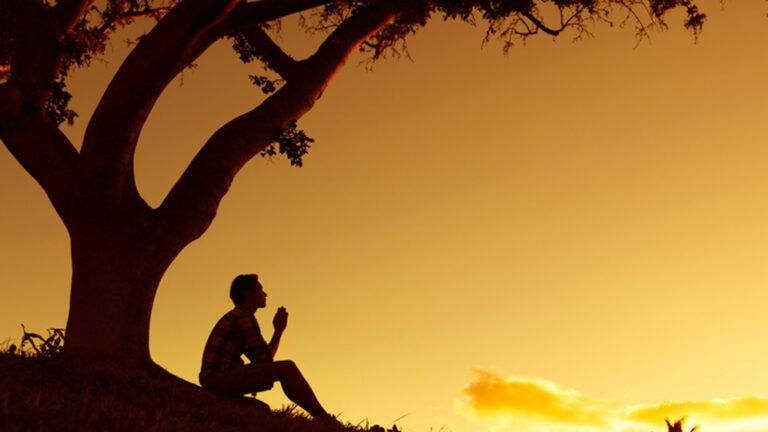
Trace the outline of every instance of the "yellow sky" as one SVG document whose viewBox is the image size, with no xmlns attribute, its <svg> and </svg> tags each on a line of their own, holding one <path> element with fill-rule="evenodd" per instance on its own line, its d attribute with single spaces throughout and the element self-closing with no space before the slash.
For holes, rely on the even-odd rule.
<svg viewBox="0 0 768 432">
<path fill-rule="evenodd" d="M 239 272 L 258 272 L 269 294 L 270 305 L 258 315 L 268 338 L 273 310 L 285 304 L 291 315 L 278 357 L 295 359 L 328 409 L 353 422 L 398 423 L 415 432 L 447 428 L 455 432 L 498 430 L 574 430 L 564 419 L 601 430 L 663 430 L 650 420 L 691 410 L 690 423 L 708 426 L 703 432 L 765 421 L 768 369 L 766 266 L 768 233 L 768 88 L 765 84 L 768 7 L 763 3 L 703 1 L 710 18 L 697 45 L 672 17 L 672 29 L 635 48 L 632 32 L 598 29 L 596 38 L 575 43 L 538 38 L 504 56 L 496 43 L 480 49 L 482 30 L 437 21 L 410 41 L 413 60 L 384 61 L 369 74 L 353 60 L 299 125 L 317 140 L 302 169 L 291 168 L 286 160 L 254 160 L 241 172 L 210 230 L 181 254 L 163 279 L 154 308 L 151 347 L 155 361 L 194 382 L 203 345 L 213 323 L 229 306 L 227 283 Z M 39 189 L 3 149 L 0 154 L 1 293 L 0 335 L 18 338 L 21 322 L 36 330 L 65 324 L 70 274 L 66 233 Z M 143 132 L 136 160 L 139 188 L 150 203 L 157 204 L 209 134 L 262 98 L 246 79 L 251 72 L 221 43 L 163 95 Z M 115 62 L 76 75 L 72 81 L 80 122 L 65 132 L 77 141 Z M 296 50 L 306 52 L 306 41 L 287 28 L 282 39 Z M 499 392 L 482 399 L 471 390 L 496 381 Z M 278 406 L 286 400 L 272 392 L 263 399 Z M 119 58 L 125 46 L 117 39 L 113 55 Z"/>
</svg>

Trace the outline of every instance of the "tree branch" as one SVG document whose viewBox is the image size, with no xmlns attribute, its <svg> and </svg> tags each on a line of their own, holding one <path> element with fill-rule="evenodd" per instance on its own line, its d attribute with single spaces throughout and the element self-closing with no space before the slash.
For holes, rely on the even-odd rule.
<svg viewBox="0 0 768 432">
<path fill-rule="evenodd" d="M 143 37 L 121 66 L 100 101 L 87 127 L 81 154 L 82 159 L 78 173 L 80 183 L 88 184 L 83 189 L 94 195 L 100 195 L 101 199 L 92 196 L 85 201 L 107 205 L 125 199 L 140 200 L 133 176 L 133 158 L 139 134 L 155 102 L 171 80 L 192 62 L 216 40 L 232 31 L 231 19 L 242 24 L 255 24 L 254 20 L 268 21 L 331 1 L 327 0 L 264 0 L 254 3 L 245 3 L 240 0 L 182 0 L 165 15 L 150 33 Z"/>
<path fill-rule="evenodd" d="M 68 210 L 78 155 L 73 145 L 53 123 L 44 109 L 51 92 L 50 83 L 54 77 L 60 60 L 58 56 L 58 39 L 55 28 L 42 2 L 35 0 L 6 0 L 6 4 L 13 14 L 14 49 L 10 67 L 10 76 L 7 82 L 0 85 L 0 138 L 15 158 L 44 189 L 57 212 L 68 227 L 70 222 Z"/>
<path fill-rule="evenodd" d="M 248 3 L 244 2 L 239 4 L 231 13 L 229 19 L 230 24 L 234 30 L 260 23 L 263 23 L 281 18 L 296 13 L 312 9 L 327 4 L 332 3 L 336 0 L 261 0 L 263 1 Z"/>
<path fill-rule="evenodd" d="M 521 11 L 520 13 L 524 16 L 534 24 L 536 28 L 552 36 L 557 36 L 565 29 L 566 25 L 564 25 L 557 29 L 553 29 L 549 27 L 531 13 L 527 11 Z M 531 34 L 530 30 L 529 32 L 525 34 Z M 535 29 L 533 32 L 535 33 Z"/>
<path fill-rule="evenodd" d="M 232 33 L 237 34 L 245 38 L 254 50 L 253 54 L 287 81 L 296 79 L 299 63 L 279 47 L 262 27 L 264 23 L 295 13 L 315 8 L 333 2 L 332 0 L 264 0 L 256 3 L 241 3 L 233 10 L 228 19 L 228 25 L 231 29 Z"/>
<path fill-rule="evenodd" d="M 268 67 L 276 72 L 287 81 L 291 81 L 296 77 L 298 70 L 299 63 L 282 50 L 260 26 L 256 25 L 252 25 L 243 29 L 239 32 L 255 50 L 254 55 L 264 62 Z"/>
<path fill-rule="evenodd" d="M 132 19 L 144 17 L 159 18 L 166 14 L 171 8 L 169 7 L 163 7 L 151 8 L 147 7 L 147 8 L 135 10 L 131 10 L 123 13 L 104 21 L 97 31 L 100 33 L 105 34 L 113 29 L 118 25 Z"/>
<path fill-rule="evenodd" d="M 78 181 L 91 196 L 83 200 L 101 204 L 115 204 L 124 199 L 140 200 L 133 177 L 133 158 L 139 134 L 151 110 L 161 93 L 176 75 L 193 61 L 218 38 L 224 34 L 221 27 L 228 13 L 238 4 L 239 0 L 183 0 L 163 17 L 151 32 L 142 38 L 123 63 L 106 90 L 87 127 L 81 154 L 82 159 L 78 173 Z"/>
<path fill-rule="evenodd" d="M 42 186 L 58 214 L 66 226 L 70 226 L 70 216 L 69 209 L 78 157 L 77 151 L 68 139 L 53 123 L 44 111 L 26 102 L 21 90 L 12 83 L 0 84 L 0 138 L 11 153 L 27 172 Z"/>
<path fill-rule="evenodd" d="M 288 83 L 253 110 L 238 117 L 220 128 L 206 143 L 174 186 L 158 210 L 159 231 L 175 250 L 179 250 L 205 232 L 215 215 L 221 200 L 228 190 L 235 176 L 248 161 L 277 139 L 280 133 L 309 110 L 350 55 L 365 40 L 392 20 L 408 1 L 402 0 L 383 0 L 374 2 L 345 21 L 331 33 L 312 56 L 301 63 L 301 79 Z"/>
</svg>

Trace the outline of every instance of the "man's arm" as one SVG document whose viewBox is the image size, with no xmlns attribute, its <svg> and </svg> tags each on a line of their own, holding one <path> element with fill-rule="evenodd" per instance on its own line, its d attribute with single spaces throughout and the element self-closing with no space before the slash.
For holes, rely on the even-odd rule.
<svg viewBox="0 0 768 432">
<path fill-rule="evenodd" d="M 261 334 L 258 324 L 254 316 L 247 312 L 240 310 L 237 317 L 237 325 L 245 343 L 244 350 L 245 356 L 253 363 L 264 362 L 268 362 L 272 359 L 270 350 L 268 345 Z"/>
<path fill-rule="evenodd" d="M 271 340 L 268 344 L 273 358 L 275 357 L 280 341 L 282 335 L 287 325 L 288 314 L 284 306 L 278 307 L 278 309 L 273 319 L 274 332 Z"/>
</svg>

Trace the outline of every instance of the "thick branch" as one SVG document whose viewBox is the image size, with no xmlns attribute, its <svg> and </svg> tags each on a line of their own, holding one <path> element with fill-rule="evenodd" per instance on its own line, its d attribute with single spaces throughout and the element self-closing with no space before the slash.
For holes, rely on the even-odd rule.
<svg viewBox="0 0 768 432">
<path fill-rule="evenodd" d="M 391 21 L 407 1 L 383 0 L 373 3 L 342 23 L 323 43 L 314 55 L 302 63 L 301 80 L 290 82 L 255 109 L 233 120 L 221 128 L 210 138 L 172 189 L 158 210 L 161 231 L 176 250 L 180 250 L 188 243 L 201 235 L 213 220 L 220 202 L 229 189 L 232 181 L 244 164 L 274 141 L 289 124 L 297 120 L 313 106 L 337 71 L 341 68 L 349 56 L 362 42 Z"/>
<path fill-rule="evenodd" d="M 0 138 L 16 159 L 33 178 L 43 187 L 54 207 L 66 226 L 70 225 L 69 208 L 78 155 L 75 149 L 67 138 L 53 123 L 45 112 L 25 102 L 22 91 L 15 85 L 7 83 L 0 85 Z"/>
<path fill-rule="evenodd" d="M 45 105 L 50 95 L 50 83 L 54 77 L 59 63 L 58 50 L 58 40 L 54 26 L 41 2 L 37 0 L 10 0 L 5 3 L 12 9 L 15 39 L 14 54 L 11 64 L 9 81 L 0 85 L 0 138 L 17 160 L 44 189 L 57 212 L 68 227 L 70 222 L 68 211 L 78 155 L 71 143 L 52 122 L 45 112 Z"/>
<path fill-rule="evenodd" d="M 154 104 L 164 89 L 178 73 L 190 64 L 223 33 L 215 29 L 239 0 L 184 0 L 165 15 L 151 32 L 143 37 L 121 66 L 105 92 L 87 127 L 81 154 L 82 160 L 78 180 L 90 194 L 99 195 L 104 199 L 88 198 L 92 202 L 113 203 L 127 197 L 139 199 L 133 179 L 133 157 L 139 134 Z"/>
</svg>

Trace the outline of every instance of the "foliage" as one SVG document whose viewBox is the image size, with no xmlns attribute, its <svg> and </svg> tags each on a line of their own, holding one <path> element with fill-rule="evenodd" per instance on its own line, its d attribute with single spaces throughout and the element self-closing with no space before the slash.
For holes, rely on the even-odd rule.
<svg viewBox="0 0 768 432">
<path fill-rule="evenodd" d="M 90 65 L 93 59 L 98 58 L 105 53 L 111 34 L 117 29 L 125 27 L 133 23 L 138 17 L 149 17 L 159 20 L 169 9 L 169 4 L 176 4 L 178 0 L 169 1 L 165 0 L 109 0 L 91 5 L 87 14 L 77 22 L 73 30 L 67 34 L 62 45 L 64 53 L 59 69 L 59 75 L 47 108 L 52 119 L 58 124 L 65 120 L 71 125 L 77 113 L 67 108 L 71 96 L 66 90 L 65 81 L 73 69 Z"/>
<path fill-rule="evenodd" d="M 78 115 L 75 111 L 69 108 L 69 103 L 72 97 L 72 96 L 66 89 L 64 80 L 63 78 L 49 84 L 51 94 L 46 107 L 46 112 L 51 119 L 58 125 L 66 121 L 67 124 L 72 125 L 75 119 Z"/>
<path fill-rule="evenodd" d="M 506 53 L 515 43 L 541 32 L 556 36 L 569 27 L 575 30 L 574 40 L 590 34 L 588 25 L 597 21 L 613 23 L 615 13 L 625 14 L 617 19 L 623 26 L 629 19 L 634 19 L 638 38 L 648 37 L 650 27 L 657 26 L 666 28 L 663 18 L 668 10 L 681 6 L 686 8 L 688 16 L 685 26 L 698 36 L 706 17 L 690 0 L 650 0 L 649 7 L 652 12 L 645 22 L 635 9 L 644 7 L 643 0 L 557 0 L 553 2 L 559 14 L 559 24 L 554 27 L 547 27 L 539 11 L 546 3 L 533 0 L 420 0 L 410 2 L 404 12 L 362 44 L 360 50 L 369 56 L 368 64 L 389 56 L 398 57 L 402 55 L 409 57 L 407 38 L 423 28 L 431 16 L 436 14 L 445 19 L 461 20 L 473 24 L 482 21 L 487 23 L 486 41 L 494 37 L 502 41 Z M 343 0 L 329 3 L 306 16 L 302 16 L 301 26 L 311 33 L 329 33 L 371 2 L 362 0 Z M 302 167 L 302 158 L 307 152 L 312 139 L 307 138 L 304 132 L 292 126 L 285 130 L 278 141 L 259 154 L 272 157 L 278 153 L 287 155 L 292 165 Z M 233 49 L 244 63 L 262 60 L 258 49 L 242 33 L 235 33 L 230 36 L 233 41 Z M 249 75 L 250 80 L 266 94 L 274 93 L 285 81 L 262 75 Z M 273 27 L 265 23 L 264 29 L 270 31 Z M 264 69 L 270 69 L 264 61 Z"/>
<path fill-rule="evenodd" d="M 633 23 L 639 39 L 646 38 L 652 28 L 667 28 L 664 18 L 667 12 L 676 8 L 684 9 L 687 17 L 684 26 L 698 36 L 706 17 L 692 0 L 414 0 L 400 3 L 401 11 L 394 21 L 377 32 L 361 45 L 360 50 L 367 54 L 370 62 L 390 56 L 408 55 L 407 39 L 423 28 L 432 16 L 464 21 L 473 25 L 484 23 L 486 27 L 486 40 L 499 39 L 505 51 L 516 43 L 534 35 L 543 33 L 554 37 L 569 29 L 574 39 L 591 35 L 591 26 L 599 22 L 622 26 Z M 115 31 L 130 25 L 140 18 L 162 19 L 181 0 L 103 0 L 94 3 L 61 40 L 59 49 L 61 56 L 58 69 L 47 85 L 48 94 L 46 112 L 56 124 L 73 123 L 78 115 L 69 106 L 71 98 L 66 83 L 73 69 L 90 65 L 93 60 L 102 57 Z M 314 9 L 302 17 L 301 24 L 308 32 L 328 33 L 371 4 L 374 0 L 336 0 Z M 291 125 L 275 143 L 259 154 L 265 156 L 286 155 L 293 166 L 300 166 L 312 140 Z M 15 43 L 19 39 L 14 32 L 9 10 L 4 1 L 0 3 L 0 82 L 10 78 Z M 258 51 L 242 33 L 235 32 L 230 35 L 234 50 L 244 63 L 259 62 L 269 69 Z M 275 92 L 285 81 L 259 74 L 249 77 L 266 95 Z M 280 21 L 259 23 L 262 30 L 279 31 Z M 44 1 L 49 12 L 55 8 L 53 1 Z"/>
<path fill-rule="evenodd" d="M 301 167 L 303 164 L 302 157 L 308 152 L 310 145 L 314 140 L 306 135 L 304 131 L 298 129 L 294 121 L 289 127 L 283 130 L 275 142 L 266 147 L 261 153 L 262 156 L 273 157 L 279 153 L 285 155 L 289 160 L 291 165 Z"/>
<path fill-rule="evenodd" d="M 260 88 L 263 93 L 268 95 L 275 92 L 285 81 L 281 79 L 272 79 L 266 76 L 260 75 L 249 75 L 249 78 L 253 84 Z"/>
</svg>

